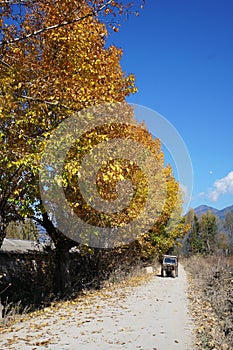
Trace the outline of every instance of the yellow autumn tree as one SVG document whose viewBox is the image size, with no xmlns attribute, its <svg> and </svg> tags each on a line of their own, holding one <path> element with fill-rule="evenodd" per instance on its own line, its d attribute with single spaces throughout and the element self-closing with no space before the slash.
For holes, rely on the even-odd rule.
<svg viewBox="0 0 233 350">
<path fill-rule="evenodd" d="M 147 201 L 148 193 L 147 179 L 137 164 L 120 158 L 111 160 L 102 165 L 101 171 L 97 175 L 97 187 L 100 195 L 109 202 L 117 197 L 115 189 L 119 181 L 130 179 L 133 185 L 133 200 L 127 208 L 118 215 L 93 211 L 81 197 L 77 180 L 82 157 L 99 143 L 106 140 L 124 138 L 140 143 L 153 154 L 156 166 L 165 184 L 166 198 L 164 206 L 153 229 L 154 234 L 147 234 L 145 239 L 151 251 L 158 240 L 155 236 L 163 239 L 166 225 L 177 203 L 178 185 L 169 168 L 163 168 L 163 157 L 159 140 L 153 140 L 146 130 L 140 127 L 131 125 L 133 120 L 133 110 L 124 103 L 126 97 L 136 91 L 135 80 L 132 74 L 125 76 L 120 64 L 122 50 L 112 45 L 106 49 L 105 42 L 107 28 L 97 17 L 103 11 L 102 17 L 122 13 L 123 7 L 118 2 L 94 1 L 89 4 L 85 1 L 51 1 L 27 1 L 13 11 L 11 2 L 3 1 L 0 13 L 1 38 L 0 47 L 0 115 L 2 167 L 3 171 L 1 178 L 2 189 L 1 200 L 7 212 L 9 205 L 22 216 L 32 217 L 44 227 L 56 245 L 58 257 L 58 288 L 64 288 L 69 279 L 61 280 L 66 268 L 65 261 L 70 247 L 76 243 L 59 230 L 42 203 L 39 188 L 39 174 L 42 156 L 48 142 L 52 137 L 54 130 L 76 113 L 94 106 L 123 103 L 123 107 L 117 112 L 119 116 L 127 114 L 129 124 L 114 125 L 114 119 L 111 124 L 95 128 L 85 133 L 69 151 L 65 159 L 62 179 L 56 178 L 55 185 L 62 187 L 74 212 L 93 225 L 114 227 L 122 226 L 135 219 Z M 158 198 L 159 189 L 155 185 L 156 203 L 162 207 L 164 198 Z M 167 232 L 169 246 L 174 242 L 175 234 Z M 146 169 L 154 168 L 151 159 Z M 67 142 L 67 135 L 61 141 Z M 67 220 L 66 213 L 62 219 Z M 58 148 L 62 145 L 54 143 Z"/>
<path fill-rule="evenodd" d="M 104 47 L 107 33 L 106 29 L 93 14 L 93 10 L 83 1 L 76 2 L 64 1 L 28 1 L 22 10 L 23 18 L 18 14 L 10 13 L 9 3 L 2 5 L 1 20 L 1 33 L 3 37 L 1 48 L 0 83 L 1 88 L 0 93 L 1 136 L 3 141 L 1 145 L 4 163 L 1 168 L 5 170 L 8 166 L 10 176 L 16 171 L 18 176 L 18 169 L 30 163 L 30 169 L 36 173 L 44 140 L 48 137 L 50 132 L 63 120 L 76 111 L 92 105 L 105 102 L 122 101 L 130 93 L 135 91 L 133 75 L 127 76 L 122 72 L 120 64 L 121 50 L 113 46 L 108 49 Z M 15 201 L 22 207 L 28 208 L 28 203 L 21 186 L 14 183 Z M 43 31 L 39 34 L 14 42 L 15 38 L 21 38 L 42 28 L 50 28 L 54 26 L 57 28 Z M 20 21 L 20 28 L 15 24 L 14 20 Z M 71 25 L 57 25 L 70 21 Z"/>
<path fill-rule="evenodd" d="M 103 9 L 105 15 L 112 14 L 116 8 L 121 13 L 122 7 L 116 2 L 93 1 L 93 6 L 88 5 L 85 1 L 72 2 L 68 1 L 30 1 L 23 3 L 2 1 L 0 12 L 1 17 L 0 46 L 0 97 L 1 147 L 3 174 L 1 178 L 1 203 L 4 204 L 3 217 L 9 210 L 9 205 L 22 215 L 32 217 L 43 225 L 55 243 L 58 253 L 58 264 L 62 270 L 61 250 L 67 253 L 70 246 L 75 244 L 59 231 L 49 217 L 48 213 L 44 209 L 40 199 L 38 180 L 38 169 L 44 147 L 52 131 L 64 120 L 75 112 L 91 106 L 103 103 L 121 102 L 131 93 L 136 91 L 133 75 L 126 76 L 122 71 L 120 64 L 122 51 L 113 46 L 105 48 L 106 27 L 97 19 L 97 14 Z M 2 239 L 5 234 L 5 229 L 1 234 Z M 14 3 L 19 7 L 13 9 Z"/>
</svg>

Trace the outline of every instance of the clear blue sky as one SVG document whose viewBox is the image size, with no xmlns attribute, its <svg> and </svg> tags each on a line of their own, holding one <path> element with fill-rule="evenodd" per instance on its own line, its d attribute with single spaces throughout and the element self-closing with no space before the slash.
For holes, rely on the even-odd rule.
<svg viewBox="0 0 233 350">
<path fill-rule="evenodd" d="M 148 107 L 160 113 L 174 126 L 183 139 L 188 149 L 192 162 L 194 178 L 193 196 L 189 206 L 194 208 L 199 205 L 204 204 L 220 209 L 233 204 L 233 0 L 147 0 L 145 7 L 140 13 L 140 17 L 130 17 L 126 22 L 122 23 L 120 31 L 111 35 L 107 41 L 123 49 L 122 68 L 127 73 L 134 73 L 136 77 L 136 82 L 139 92 L 127 100 Z"/>
</svg>

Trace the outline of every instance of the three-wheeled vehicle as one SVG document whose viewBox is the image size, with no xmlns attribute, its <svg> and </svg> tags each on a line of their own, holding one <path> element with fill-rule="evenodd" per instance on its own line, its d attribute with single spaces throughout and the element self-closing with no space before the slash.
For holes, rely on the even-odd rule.
<svg viewBox="0 0 233 350">
<path fill-rule="evenodd" d="M 178 277 L 178 257 L 176 256 L 168 255 L 164 255 L 163 257 L 161 269 L 161 275 L 162 277 L 171 276 L 175 278 L 176 277 Z"/>
</svg>

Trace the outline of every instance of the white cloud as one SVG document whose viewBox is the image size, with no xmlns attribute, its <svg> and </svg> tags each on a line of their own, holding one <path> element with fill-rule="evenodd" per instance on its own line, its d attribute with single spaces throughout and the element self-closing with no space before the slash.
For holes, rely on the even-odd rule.
<svg viewBox="0 0 233 350">
<path fill-rule="evenodd" d="M 228 175 L 222 178 L 215 181 L 213 187 L 210 191 L 208 195 L 209 200 L 216 202 L 222 194 L 233 194 L 233 171 L 231 171 Z"/>
</svg>

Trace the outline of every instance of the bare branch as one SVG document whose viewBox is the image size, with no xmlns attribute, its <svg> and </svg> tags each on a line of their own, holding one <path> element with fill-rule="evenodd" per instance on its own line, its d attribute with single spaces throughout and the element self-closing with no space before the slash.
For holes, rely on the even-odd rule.
<svg viewBox="0 0 233 350">
<path fill-rule="evenodd" d="M 2 1 L 0 2 L 0 6 L 9 5 L 15 5 L 24 4 L 27 2 L 22 0 L 17 1 L 11 0 L 5 0 L 7 1 Z"/>
<path fill-rule="evenodd" d="M 30 3 L 34 3 L 38 1 L 36 0 L 6 0 L 4 1 L 0 1 L 0 6 L 9 5 L 25 5 L 29 3 L 32 4 Z"/>
<path fill-rule="evenodd" d="M 28 96 L 23 95 L 19 95 L 20 98 L 21 96 L 21 98 L 37 102 L 45 103 L 45 104 L 53 106 L 59 106 L 63 107 L 67 109 L 68 107 L 62 104 L 57 101 L 58 102 L 53 102 L 41 99 Z"/>
<path fill-rule="evenodd" d="M 5 290 L 4 288 L 0 293 L 1 294 L 3 294 L 11 285 L 11 284 L 10 282 L 6 288 L 5 286 Z"/>
<path fill-rule="evenodd" d="M 1 59 L 0 58 L 0 63 L 1 63 L 8 68 L 12 68 L 11 67 L 8 63 Z"/>
<path fill-rule="evenodd" d="M 76 23 L 89 17 L 95 16 L 109 5 L 111 4 L 112 0 L 110 0 L 105 4 L 101 6 L 101 7 L 97 9 L 92 11 L 84 16 L 80 17 L 78 17 L 75 19 L 71 21 L 64 21 L 48 27 L 42 28 L 34 32 L 9 40 L 4 40 L 0 42 L 0 47 L 4 46 L 5 45 L 10 45 L 20 41 L 22 41 L 38 35 L 47 31 L 55 29 L 69 25 Z"/>
</svg>

